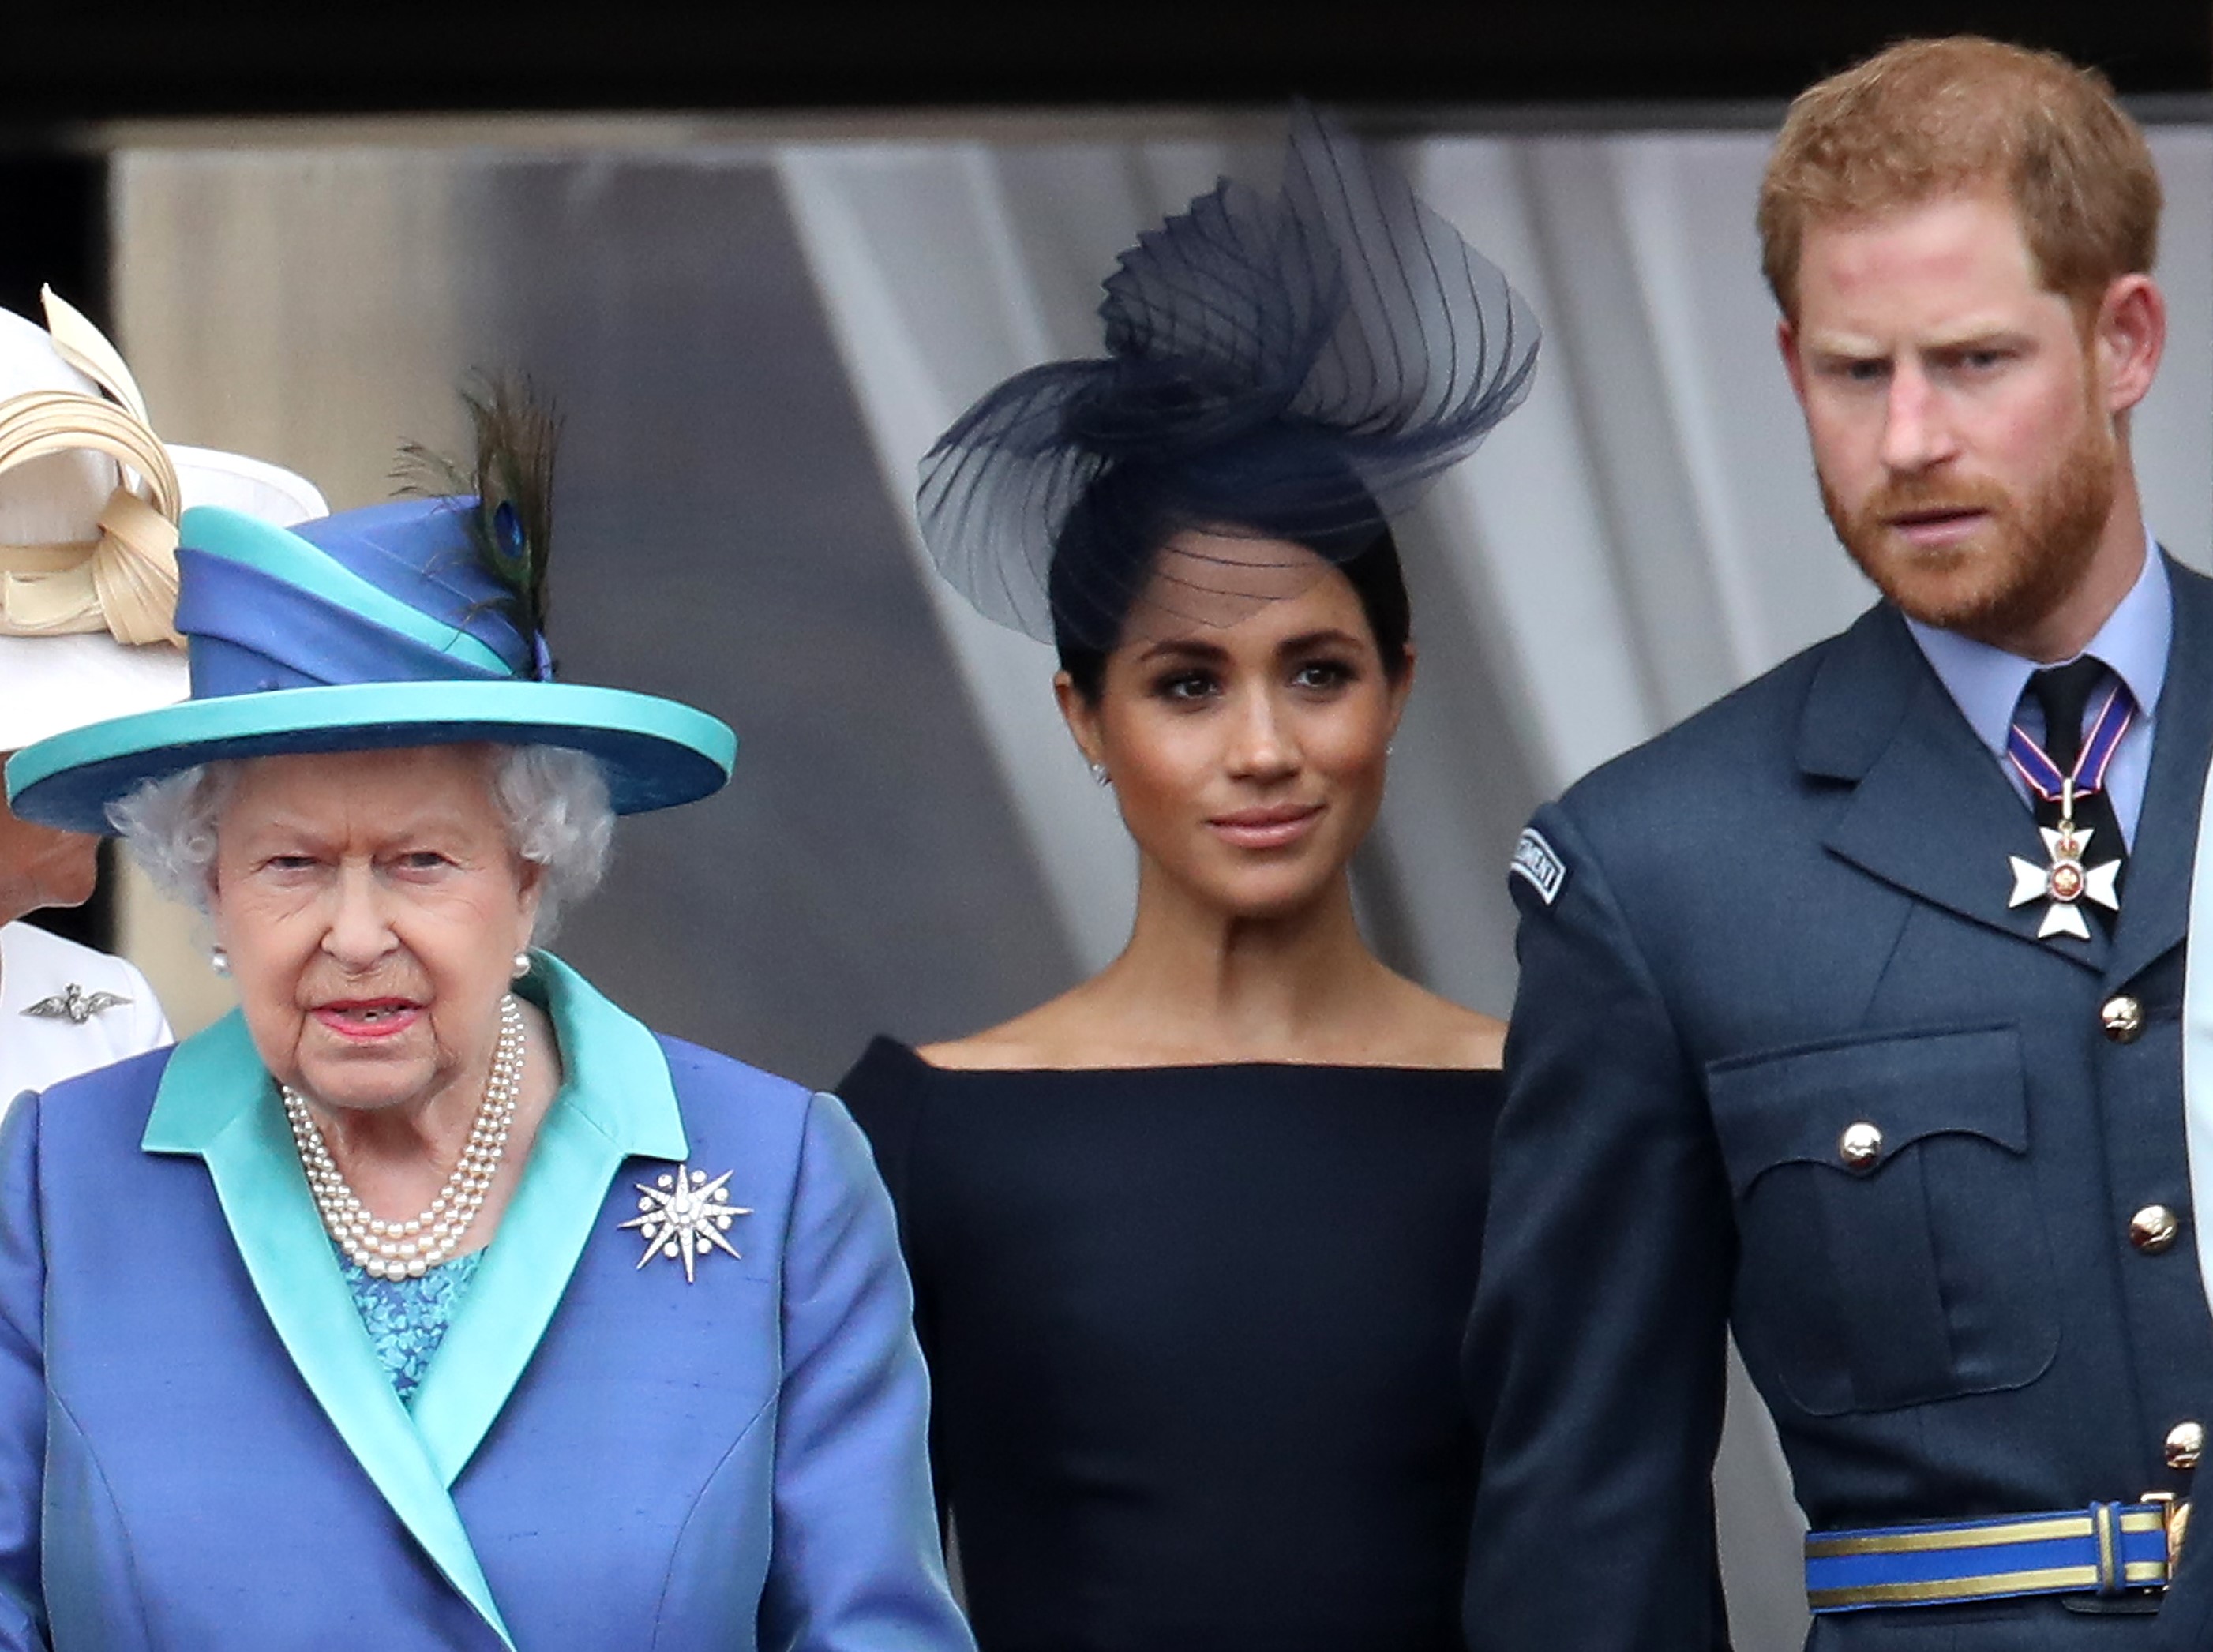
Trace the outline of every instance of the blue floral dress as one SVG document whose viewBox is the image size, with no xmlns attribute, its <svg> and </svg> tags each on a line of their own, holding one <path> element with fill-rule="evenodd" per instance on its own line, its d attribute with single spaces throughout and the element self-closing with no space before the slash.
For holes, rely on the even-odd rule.
<svg viewBox="0 0 2213 1652">
<path fill-rule="evenodd" d="M 428 1271 L 421 1278 L 384 1279 L 372 1277 L 338 1252 L 343 1275 L 376 1352 L 403 1404 L 410 1405 L 484 1253 L 479 1250 L 459 1256 Z"/>
</svg>

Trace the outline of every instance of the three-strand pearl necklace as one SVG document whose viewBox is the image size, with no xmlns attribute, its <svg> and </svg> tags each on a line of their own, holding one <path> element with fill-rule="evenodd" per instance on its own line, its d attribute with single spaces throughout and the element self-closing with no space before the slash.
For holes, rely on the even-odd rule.
<svg viewBox="0 0 2213 1652">
<path fill-rule="evenodd" d="M 282 1098 L 310 1189 L 326 1229 L 351 1261 L 377 1278 L 419 1277 L 449 1258 L 466 1234 L 498 1169 L 518 1102 L 525 1056 L 524 1020 L 514 996 L 502 999 L 500 1034 L 485 1089 L 468 1143 L 443 1187 L 424 1213 L 409 1220 L 389 1222 L 374 1216 L 338 1170 L 305 1099 L 289 1086 L 280 1086 Z"/>
</svg>

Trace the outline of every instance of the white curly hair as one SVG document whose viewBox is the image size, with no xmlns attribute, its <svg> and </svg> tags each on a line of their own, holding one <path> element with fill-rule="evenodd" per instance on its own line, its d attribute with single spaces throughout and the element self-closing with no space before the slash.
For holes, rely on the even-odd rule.
<svg viewBox="0 0 2213 1652">
<path fill-rule="evenodd" d="M 586 753 L 561 747 L 497 745 L 490 768 L 491 787 L 515 854 L 543 869 L 533 942 L 549 939 L 566 906 L 592 892 L 602 880 L 610 853 L 614 819 L 607 782 L 597 761 Z M 204 915 L 210 911 L 219 817 L 247 759 L 224 758 L 146 783 L 108 807 L 107 814 L 132 856 L 163 891 Z"/>
</svg>

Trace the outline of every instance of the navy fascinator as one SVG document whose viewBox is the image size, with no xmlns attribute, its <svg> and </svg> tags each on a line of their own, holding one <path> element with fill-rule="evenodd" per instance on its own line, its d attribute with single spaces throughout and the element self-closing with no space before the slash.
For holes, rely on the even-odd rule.
<svg viewBox="0 0 2213 1652">
<path fill-rule="evenodd" d="M 1439 472 L 1465 457 L 1527 393 L 1541 333 L 1533 312 L 1500 271 L 1352 139 L 1302 104 L 1295 112 L 1283 186 L 1272 198 L 1227 178 L 1121 255 L 1103 288 L 1104 357 L 1047 363 L 1012 376 L 970 407 L 924 459 L 918 506 L 924 541 L 942 575 L 987 617 L 1039 638 L 1105 649 L 1117 643 L 1139 591 L 1165 572 L 1156 552 L 1182 529 L 1294 542 L 1339 562 L 1362 552 Z M 1152 600 L 1211 621 L 1280 587 L 1245 559 L 1179 557 Z"/>
</svg>

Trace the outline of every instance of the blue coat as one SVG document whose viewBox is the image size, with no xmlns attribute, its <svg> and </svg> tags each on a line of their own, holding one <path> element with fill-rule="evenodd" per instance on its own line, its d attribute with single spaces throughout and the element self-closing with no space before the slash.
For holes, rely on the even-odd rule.
<svg viewBox="0 0 2213 1652">
<path fill-rule="evenodd" d="M 863 1142 L 837 1101 L 648 1031 L 552 959 L 540 960 L 566 1070 L 516 1193 L 409 1411 L 398 1401 L 335 1265 L 270 1083 L 236 1015 L 184 1044 L 62 1084 L 15 1105 L 0 1134 L 0 1647 L 133 1652 L 320 1649 L 631 1649 L 964 1652 L 973 1645 L 944 1587 L 924 1449 L 927 1395 L 888 1204 Z M 684 1163 L 731 1176 L 739 1261 L 716 1251 L 698 1261 L 696 1283 L 618 1225 L 639 1210 L 635 1186 Z"/>
<path fill-rule="evenodd" d="M 2189 1231 L 2178 1024 L 2193 844 L 2213 727 L 2213 582 L 2173 566 L 2174 637 L 2118 930 L 2088 942 L 2036 940 L 2040 905 L 2009 910 L 2009 854 L 2043 862 L 2033 819 L 1887 607 L 1578 784 L 1533 821 L 1560 874 L 1516 877 L 1521 972 L 1468 1370 L 1486 1450 L 1472 1536 L 1468 1627 L 1476 1652 L 1682 1652 L 1724 1645 L 1709 1478 L 1722 1419 L 1727 1330 L 1777 1421 L 1799 1501 L 1818 1529 L 2054 1509 L 2188 1487 L 2163 1461 L 2164 1436 L 2213 1399 L 2213 1334 Z M 1814 1649 L 2013 1652 L 2148 1646 L 2151 1618 L 2085 1615 L 2051 1598 L 1966 1607 L 1881 1609 L 1820 1620 Z M 2182 1213 L 2186 1239 L 2155 1254 L 2131 1246 L 2131 1214 L 2156 1202 Z M 1839 1155 L 1842 1132 L 1862 1122 L 1881 1131 L 1881 1160 L 1856 1173 Z M 2132 1040 L 2107 1035 L 2100 1008 L 2123 994 L 2140 1001 L 2144 1024 Z"/>
</svg>

